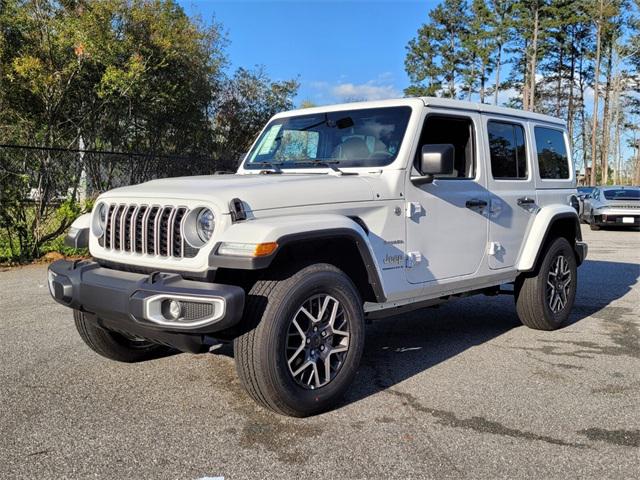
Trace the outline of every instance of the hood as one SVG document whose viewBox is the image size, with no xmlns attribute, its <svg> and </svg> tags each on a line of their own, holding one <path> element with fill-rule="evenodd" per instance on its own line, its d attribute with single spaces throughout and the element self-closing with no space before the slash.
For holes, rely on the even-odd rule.
<svg viewBox="0 0 640 480">
<path fill-rule="evenodd" d="M 150 181 L 142 184 L 114 189 L 104 194 L 101 198 L 162 198 L 211 201 L 226 209 L 231 199 L 238 198 L 242 200 L 248 210 L 255 211 L 293 206 L 302 206 L 333 203 L 366 201 L 374 199 L 374 193 L 369 182 L 362 177 L 347 175 L 342 176 L 323 174 L 246 174 L 244 175 L 218 175 L 169 178 Z"/>
</svg>

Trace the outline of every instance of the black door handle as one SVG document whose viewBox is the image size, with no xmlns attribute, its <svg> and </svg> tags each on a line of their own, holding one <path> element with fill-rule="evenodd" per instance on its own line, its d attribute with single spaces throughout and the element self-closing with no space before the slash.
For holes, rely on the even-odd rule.
<svg viewBox="0 0 640 480">
<path fill-rule="evenodd" d="M 517 204 L 520 206 L 527 205 L 531 205 L 535 203 L 535 199 L 527 197 L 517 198 Z"/>
<path fill-rule="evenodd" d="M 486 207 L 488 204 L 486 201 L 477 199 L 472 199 L 467 201 L 466 202 L 466 207 L 471 209 L 482 208 Z"/>
</svg>

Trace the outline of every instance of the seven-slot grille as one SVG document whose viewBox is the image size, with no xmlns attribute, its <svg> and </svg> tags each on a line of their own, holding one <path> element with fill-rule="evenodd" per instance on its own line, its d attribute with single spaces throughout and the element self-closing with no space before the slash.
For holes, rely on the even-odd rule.
<svg viewBox="0 0 640 480">
<path fill-rule="evenodd" d="M 104 235 L 100 239 L 100 245 L 108 250 L 176 258 L 193 257 L 197 254 L 198 250 L 188 245 L 182 235 L 184 222 L 189 211 L 187 207 L 127 204 L 109 204 Z"/>
</svg>

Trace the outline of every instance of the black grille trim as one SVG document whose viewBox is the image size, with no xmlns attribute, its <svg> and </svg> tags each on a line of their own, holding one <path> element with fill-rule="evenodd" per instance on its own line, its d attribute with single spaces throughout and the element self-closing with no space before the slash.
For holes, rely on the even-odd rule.
<svg viewBox="0 0 640 480">
<path fill-rule="evenodd" d="M 192 258 L 196 256 L 199 250 L 189 246 L 183 236 L 184 223 L 190 210 L 184 206 L 174 206 L 123 204 L 112 203 L 108 207 L 108 212 L 102 246 L 109 251 L 143 254 L 166 258 Z"/>
</svg>

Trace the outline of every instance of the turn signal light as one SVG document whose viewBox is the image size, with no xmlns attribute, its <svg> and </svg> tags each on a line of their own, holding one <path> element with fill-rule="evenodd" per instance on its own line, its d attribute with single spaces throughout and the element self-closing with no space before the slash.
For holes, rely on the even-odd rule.
<svg viewBox="0 0 640 480">
<path fill-rule="evenodd" d="M 217 253 L 221 255 L 249 257 L 261 257 L 270 255 L 277 249 L 278 245 L 276 242 L 270 242 L 254 244 L 249 243 L 229 242 L 223 242 L 220 246 Z"/>
<path fill-rule="evenodd" d="M 276 242 L 268 242 L 266 243 L 261 243 L 256 245 L 254 252 L 254 256 L 260 257 L 261 256 L 267 256 L 274 252 L 278 246 Z"/>
</svg>

